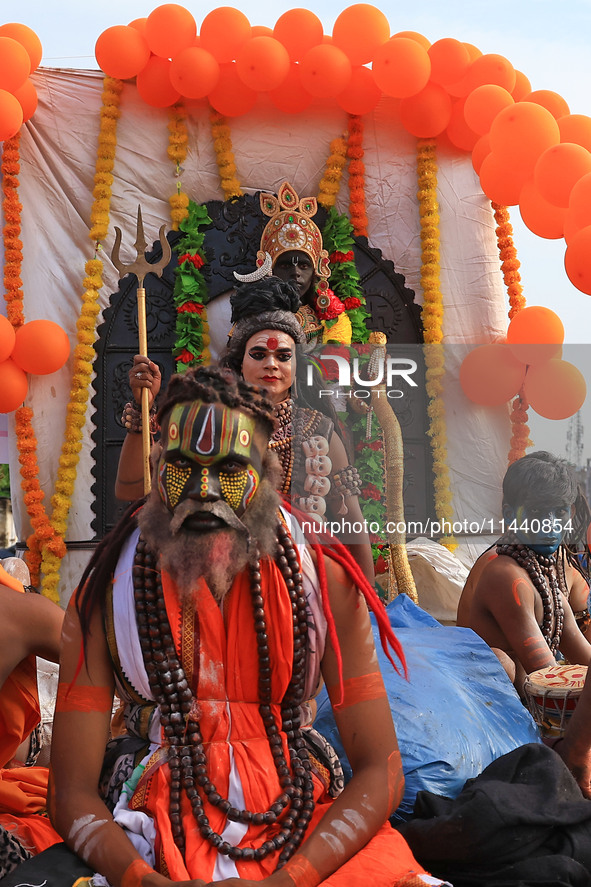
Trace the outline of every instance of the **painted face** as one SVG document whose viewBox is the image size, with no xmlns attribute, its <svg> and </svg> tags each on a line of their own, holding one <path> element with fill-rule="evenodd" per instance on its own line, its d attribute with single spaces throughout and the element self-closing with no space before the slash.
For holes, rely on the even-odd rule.
<svg viewBox="0 0 591 887">
<path fill-rule="evenodd" d="M 243 514 L 260 482 L 263 458 L 266 451 L 266 441 L 261 433 L 257 432 L 255 419 L 237 409 L 233 410 L 221 404 L 209 404 L 196 401 L 175 405 L 170 414 L 158 466 L 158 487 L 161 498 L 171 513 L 186 499 L 204 503 L 212 503 L 222 500 L 239 516 Z M 223 520 L 205 509 L 191 516 L 186 523 L 189 529 L 208 531 L 223 525 Z"/>
<path fill-rule="evenodd" d="M 247 341 L 242 366 L 242 373 L 246 382 L 265 388 L 269 399 L 275 404 L 285 399 L 291 386 L 295 369 L 295 360 L 293 355 L 294 341 L 288 334 L 277 330 L 264 330 L 255 334 Z"/>
<path fill-rule="evenodd" d="M 314 266 L 312 260 L 305 252 L 293 250 L 281 254 L 277 259 L 273 267 L 273 271 L 274 275 L 285 281 L 294 284 L 299 294 L 302 301 L 305 301 L 304 297 L 308 295 L 312 287 L 314 279 Z"/>
<path fill-rule="evenodd" d="M 518 540 L 542 556 L 548 556 L 555 552 L 563 540 L 571 514 L 571 505 L 564 503 L 557 503 L 553 505 L 534 506 L 519 506 L 515 511 L 515 530 Z"/>
</svg>

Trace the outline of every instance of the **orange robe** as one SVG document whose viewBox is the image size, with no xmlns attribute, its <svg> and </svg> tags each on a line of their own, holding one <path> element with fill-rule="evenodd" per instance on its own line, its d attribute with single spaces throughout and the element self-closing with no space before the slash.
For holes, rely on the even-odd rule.
<svg viewBox="0 0 591 887">
<path fill-rule="evenodd" d="M 195 606 L 181 605 L 170 577 L 162 576 L 167 611 L 177 649 L 190 685 L 198 691 L 198 715 L 208 762 L 208 773 L 220 794 L 227 798 L 232 756 L 240 778 L 247 810 L 266 811 L 281 791 L 264 726 L 258 708 L 258 660 L 248 572 L 238 575 L 221 609 L 202 580 L 193 599 Z M 184 791 L 181 804 L 185 830 L 185 860 L 173 841 L 169 816 L 169 772 L 162 747 L 152 755 L 129 803 L 130 809 L 150 814 L 156 825 L 156 869 L 175 880 L 198 878 L 211 881 L 217 856 L 217 850 L 201 837 Z M 260 564 L 272 674 L 272 695 L 276 723 L 281 724 L 280 704 L 290 680 L 293 646 L 291 602 L 282 576 L 275 563 L 267 559 Z M 372 881 L 377 887 L 396 884 L 396 874 L 423 873 L 403 838 L 386 823 L 366 847 L 324 883 L 325 887 L 363 887 Z M 261 862 L 239 860 L 236 864 L 240 878 L 260 880 L 276 869 L 278 852 L 273 853 Z M 240 847 L 256 847 L 277 833 L 279 826 L 249 826 Z M 331 804 L 320 779 L 314 778 L 316 807 L 309 828 L 310 832 Z M 204 807 L 213 830 L 222 833 L 226 816 L 204 800 Z M 285 759 L 290 758 L 284 736 Z"/>
<path fill-rule="evenodd" d="M 48 769 L 44 767 L 27 767 L 11 764 L 20 745 L 41 721 L 37 687 L 36 656 L 30 655 L 17 666 L 6 680 L 0 692 L 0 824 L 15 834 L 26 848 L 36 853 L 62 840 L 51 826 L 46 816 L 37 815 L 46 812 Z M 0 564 L 0 583 L 24 594 L 23 585 L 7 573 Z"/>
</svg>

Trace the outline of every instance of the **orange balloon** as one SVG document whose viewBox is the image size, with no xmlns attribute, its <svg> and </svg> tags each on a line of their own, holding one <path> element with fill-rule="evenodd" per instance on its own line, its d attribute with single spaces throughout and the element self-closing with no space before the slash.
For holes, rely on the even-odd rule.
<svg viewBox="0 0 591 887">
<path fill-rule="evenodd" d="M 13 350 L 15 342 L 15 332 L 14 328 L 8 319 L 4 315 L 0 315 L 0 362 L 4 361 L 10 356 Z"/>
<path fill-rule="evenodd" d="M 560 138 L 561 142 L 569 142 L 581 145 L 591 152 L 591 117 L 584 115 L 577 114 L 569 115 L 557 119 L 560 132 Z"/>
<path fill-rule="evenodd" d="M 578 230 L 591 224 L 591 173 L 588 173 L 579 179 L 573 187 L 570 194 L 568 212 L 569 219 L 576 228 Z"/>
<path fill-rule="evenodd" d="M 472 151 L 472 164 L 476 173 L 479 174 L 484 159 L 491 153 L 490 140 L 489 133 L 481 137 L 476 143 Z"/>
<path fill-rule="evenodd" d="M 16 332 L 14 348 L 11 357 L 15 364 L 27 373 L 42 375 L 50 374 L 60 369 L 66 362 L 70 353 L 70 344 L 68 336 L 60 325 L 52 321 L 46 320 L 35 320 L 23 324 Z"/>
<path fill-rule="evenodd" d="M 15 97 L 21 106 L 23 114 L 23 123 L 31 118 L 36 110 L 38 103 L 38 98 L 36 89 L 30 77 L 19 89 L 14 92 Z"/>
<path fill-rule="evenodd" d="M 418 94 L 402 100 L 400 104 L 400 118 L 403 125 L 409 132 L 419 138 L 435 137 L 444 131 L 450 122 L 452 109 L 452 100 L 444 88 L 434 83 L 428 83 L 426 87 Z"/>
<path fill-rule="evenodd" d="M 111 77 L 126 80 L 134 77 L 145 68 L 150 58 L 150 50 L 146 41 L 139 30 L 131 26 L 123 26 L 117 25 L 109 28 L 102 32 L 95 44 L 95 55 L 98 65 L 104 73 Z"/>
<path fill-rule="evenodd" d="M 30 73 L 31 65 L 29 55 L 22 44 L 10 37 L 0 36 L 0 88 L 12 93 L 23 85 Z"/>
<path fill-rule="evenodd" d="M 292 62 L 300 61 L 308 50 L 322 43 L 323 35 L 323 27 L 322 23 L 315 13 L 307 9 L 298 8 L 287 11 L 281 15 L 277 21 L 273 30 L 273 36 L 281 42 L 286 49 Z"/>
<path fill-rule="evenodd" d="M 406 31 L 400 31 L 391 36 L 395 37 L 406 38 L 411 39 L 418 43 L 427 51 L 431 45 L 431 42 L 423 35 L 417 32 L 408 30 Z"/>
<path fill-rule="evenodd" d="M 462 42 L 453 38 L 443 38 L 433 43 L 428 49 L 428 53 L 431 63 L 431 80 L 445 87 L 458 81 L 464 76 L 471 63 L 467 48 Z"/>
<path fill-rule="evenodd" d="M 173 86 L 170 78 L 171 60 L 153 54 L 146 65 L 137 75 L 136 84 L 139 95 L 149 105 L 155 107 L 169 107 L 179 100 L 180 94 Z"/>
<path fill-rule="evenodd" d="M 234 60 L 240 48 L 251 35 L 251 27 L 248 18 L 240 11 L 232 7 L 218 7 L 205 16 L 201 26 L 200 37 L 203 48 L 212 53 L 220 63 L 227 63 Z"/>
<path fill-rule="evenodd" d="M 515 358 L 528 365 L 536 365 L 555 357 L 560 353 L 561 346 L 564 340 L 564 328 L 562 322 L 557 314 L 544 306 L 529 306 L 516 313 L 508 325 L 506 341 Z"/>
<path fill-rule="evenodd" d="M 466 123 L 472 130 L 480 135 L 488 133 L 493 121 L 498 113 L 504 108 L 514 104 L 514 100 L 509 92 L 504 88 L 495 84 L 485 84 L 474 89 L 467 96 L 465 101 L 464 112 Z"/>
<path fill-rule="evenodd" d="M 560 135 L 557 122 L 548 110 L 537 104 L 528 102 L 518 102 L 500 111 L 492 122 L 490 130 L 492 151 L 504 162 L 528 171 L 533 170 L 535 163 L 544 150 L 559 142 Z"/>
<path fill-rule="evenodd" d="M 299 72 L 299 67 L 296 63 L 292 63 L 285 79 L 281 86 L 274 90 L 269 91 L 268 95 L 273 105 L 282 112 L 292 114 L 299 113 L 307 108 L 312 103 L 312 96 L 307 92 L 302 83 Z"/>
<path fill-rule="evenodd" d="M 452 111 L 450 120 L 446 130 L 447 135 L 452 144 L 456 147 L 466 151 L 472 151 L 479 138 L 478 134 L 467 125 L 465 118 L 465 99 L 456 99 L 452 106 Z"/>
<path fill-rule="evenodd" d="M 547 239 L 558 239 L 563 236 L 564 224 L 567 210 L 547 201 L 535 183 L 534 179 L 530 178 L 522 188 L 519 199 L 520 214 L 525 224 L 534 234 Z"/>
<path fill-rule="evenodd" d="M 481 57 L 483 54 L 481 50 L 473 44 L 465 42 L 464 41 L 464 45 L 468 52 L 471 63 L 472 62 Z"/>
<path fill-rule="evenodd" d="M 533 102 L 544 107 L 557 119 L 570 114 L 570 109 L 565 99 L 557 93 L 550 90 L 537 90 L 531 92 L 523 98 L 524 101 Z"/>
<path fill-rule="evenodd" d="M 30 74 L 40 65 L 42 57 L 42 45 L 40 40 L 36 33 L 26 25 L 19 23 L 7 23 L 0 26 L 0 36 L 12 38 L 21 44 L 27 52 L 30 62 Z"/>
<path fill-rule="evenodd" d="M 168 3 L 157 7 L 148 15 L 146 22 L 146 38 L 150 49 L 154 54 L 164 58 L 172 58 L 178 53 L 191 45 L 196 33 L 196 22 L 191 12 L 184 7 L 173 3 Z"/>
<path fill-rule="evenodd" d="M 357 66 L 352 69 L 351 79 L 347 87 L 336 99 L 338 105 L 346 112 L 350 114 L 361 115 L 367 114 L 375 108 L 381 97 L 381 91 L 375 82 L 372 71 L 364 66 Z"/>
<path fill-rule="evenodd" d="M 256 25 L 251 27 L 251 37 L 263 36 L 270 37 L 274 37 L 273 29 L 267 26 Z"/>
<path fill-rule="evenodd" d="M 340 48 L 348 57 L 352 65 L 363 65 L 372 61 L 376 52 L 390 37 L 390 27 L 387 17 L 377 8 L 369 4 L 359 3 L 347 8 L 337 16 L 333 29 L 332 36 L 334 45 Z"/>
<path fill-rule="evenodd" d="M 565 211 L 563 226 L 563 236 L 567 245 L 570 244 L 575 235 L 584 227 L 591 225 L 591 205 L 590 205 L 587 219 L 583 224 L 579 224 L 574 218 L 569 209 Z"/>
<path fill-rule="evenodd" d="M 470 92 L 480 86 L 487 84 L 495 84 L 511 92 L 515 85 L 515 71 L 512 65 L 505 57 L 490 53 L 481 56 L 473 61 L 466 75 L 466 83 Z"/>
<path fill-rule="evenodd" d="M 579 230 L 569 241 L 565 254 L 565 269 L 571 283 L 584 294 L 591 295 L 591 225 Z"/>
<path fill-rule="evenodd" d="M 303 86 L 312 96 L 322 98 L 331 98 L 341 93 L 348 85 L 351 79 L 352 69 L 349 59 L 345 53 L 336 46 L 329 44 L 321 44 L 308 51 L 299 65 L 300 76 Z"/>
<path fill-rule="evenodd" d="M 522 101 L 531 91 L 531 84 L 528 78 L 520 70 L 515 70 L 516 78 L 515 86 L 511 92 L 515 102 Z"/>
<path fill-rule="evenodd" d="M 518 205 L 522 189 L 529 175 L 528 170 L 515 169 L 511 167 L 492 150 L 482 161 L 479 172 L 480 182 L 483 191 L 490 200 L 500 205 L 509 206 Z"/>
<path fill-rule="evenodd" d="M 139 31 L 147 42 L 146 31 L 147 33 L 147 17 L 139 17 L 128 23 L 129 27 L 132 27 Z"/>
<path fill-rule="evenodd" d="M 556 358 L 528 368 L 524 384 L 524 390 L 530 405 L 539 415 L 552 420 L 561 420 L 573 416 L 582 406 L 586 397 L 586 383 L 584 377 L 578 368 L 566 361 Z"/>
<path fill-rule="evenodd" d="M 284 46 L 274 37 L 261 36 L 249 38 L 238 51 L 236 59 L 237 72 L 241 80 L 250 88 L 257 91 L 267 91 L 278 88 L 285 79 L 290 67 L 289 56 Z"/>
<path fill-rule="evenodd" d="M 375 82 L 385 95 L 401 98 L 409 97 L 417 94 L 426 87 L 429 80 L 431 69 L 431 63 L 427 51 L 417 41 L 403 37 L 393 37 L 384 44 L 377 50 L 372 65 Z"/>
<path fill-rule="evenodd" d="M 467 398 L 478 405 L 495 407 L 505 404 L 518 393 L 524 381 L 526 370 L 525 365 L 516 359 L 505 344 L 494 343 L 475 347 L 464 359 L 460 367 L 459 380 L 463 391 Z"/>
<path fill-rule="evenodd" d="M 15 96 L 6 90 L 0 89 L 0 142 L 7 140 L 16 134 L 21 128 L 23 121 L 23 111 L 19 102 Z"/>
<path fill-rule="evenodd" d="M 257 93 L 245 85 L 238 75 L 235 63 L 220 65 L 220 77 L 217 84 L 208 96 L 210 104 L 221 114 L 232 117 L 243 115 L 252 109 L 257 99 Z"/>
<path fill-rule="evenodd" d="M 26 374 L 14 363 L 12 359 L 8 359 L 0 363 L 0 413 L 6 413 L 13 412 L 24 402 L 28 389 L 28 382 Z"/>
<path fill-rule="evenodd" d="M 591 172 L 591 152 L 579 145 L 568 143 L 561 143 L 550 147 L 538 158 L 534 171 L 534 177 L 536 185 L 543 197 L 551 203 L 564 208 L 568 207 L 571 192 L 575 184 L 585 175 Z"/>
<path fill-rule="evenodd" d="M 186 98 L 197 99 L 205 97 L 217 84 L 220 74 L 220 67 L 213 55 L 200 47 L 192 46 L 183 50 L 171 61 L 169 74 L 172 87 Z"/>
</svg>

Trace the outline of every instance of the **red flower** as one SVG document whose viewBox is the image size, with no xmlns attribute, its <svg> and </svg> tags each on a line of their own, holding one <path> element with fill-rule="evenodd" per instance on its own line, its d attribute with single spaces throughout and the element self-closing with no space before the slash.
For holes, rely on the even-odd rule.
<svg viewBox="0 0 591 887">
<path fill-rule="evenodd" d="M 361 306 L 361 300 L 357 297 L 352 296 L 347 298 L 343 301 L 344 306 L 347 311 L 357 308 Z"/>
<path fill-rule="evenodd" d="M 352 261 L 354 260 L 354 254 L 352 250 L 351 250 L 346 253 L 336 251 L 330 254 L 329 259 L 330 263 L 340 263 Z"/>
<path fill-rule="evenodd" d="M 201 256 L 197 254 L 193 255 L 186 253 L 178 258 L 178 264 L 181 265 L 185 262 L 189 262 L 193 264 L 196 269 L 200 269 L 204 265 L 204 261 Z"/>
<path fill-rule="evenodd" d="M 348 346 L 332 344 L 324 346 L 321 353 L 323 357 L 337 356 L 344 357 L 347 361 L 349 358 L 349 350 Z M 337 381 L 339 376 L 339 369 L 337 361 L 326 361 L 322 360 L 322 366 L 324 371 L 324 375 L 327 381 Z"/>
<path fill-rule="evenodd" d="M 201 315 L 205 306 L 191 301 L 188 301 L 179 306 L 177 310 L 178 313 L 195 313 Z"/>
<path fill-rule="evenodd" d="M 376 575 L 382 574 L 387 572 L 387 566 L 384 557 L 380 554 L 377 559 L 375 563 L 375 571 Z"/>
<path fill-rule="evenodd" d="M 382 497 L 377 487 L 373 484 L 369 483 L 363 490 L 363 498 L 367 499 L 370 498 L 376 501 L 380 501 Z"/>
<path fill-rule="evenodd" d="M 329 287 L 316 295 L 316 312 L 320 319 L 327 320 L 336 319 L 339 315 L 345 311 L 345 307 L 341 301 Z"/>
<path fill-rule="evenodd" d="M 177 359 L 179 361 L 186 364 L 189 364 L 195 360 L 195 357 L 188 349 L 184 348 L 178 356 Z"/>
</svg>

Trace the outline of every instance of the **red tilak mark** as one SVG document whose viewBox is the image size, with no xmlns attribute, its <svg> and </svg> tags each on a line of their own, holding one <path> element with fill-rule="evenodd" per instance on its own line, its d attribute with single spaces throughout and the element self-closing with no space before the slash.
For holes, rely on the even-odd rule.
<svg viewBox="0 0 591 887">
<path fill-rule="evenodd" d="M 267 347 L 270 351 L 274 351 L 277 349 L 278 345 L 278 339 L 274 337 L 270 337 L 267 341 Z"/>
</svg>

